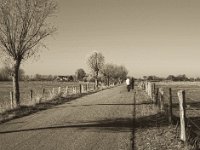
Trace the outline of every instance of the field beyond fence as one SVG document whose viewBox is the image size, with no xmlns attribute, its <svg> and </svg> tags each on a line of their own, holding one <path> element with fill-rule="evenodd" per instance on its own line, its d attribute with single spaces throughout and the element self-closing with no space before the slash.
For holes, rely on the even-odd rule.
<svg viewBox="0 0 200 150">
<path fill-rule="evenodd" d="M 49 101 L 58 96 L 62 96 L 65 97 L 69 95 L 81 93 L 85 93 L 96 90 L 95 89 L 95 84 L 90 82 L 81 82 L 83 83 L 75 82 L 61 82 L 51 81 L 53 82 L 48 81 L 42 82 L 36 81 L 33 81 L 29 82 L 20 82 L 20 105 L 27 106 L 33 106 L 36 104 L 43 102 Z M 10 110 L 14 108 L 13 100 L 12 83 L 13 82 L 0 82 L 0 113 Z"/>
</svg>

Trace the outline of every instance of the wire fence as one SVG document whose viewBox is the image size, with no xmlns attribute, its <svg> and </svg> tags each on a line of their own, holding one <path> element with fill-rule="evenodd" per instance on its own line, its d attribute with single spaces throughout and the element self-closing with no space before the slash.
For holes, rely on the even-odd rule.
<svg viewBox="0 0 200 150">
<path fill-rule="evenodd" d="M 91 83 L 86 83 L 76 84 L 78 83 L 72 84 L 59 84 L 62 86 L 58 86 L 58 85 L 53 87 L 51 84 L 51 86 L 39 87 L 27 87 L 20 91 L 20 105 L 27 106 L 33 106 L 39 103 L 47 102 L 58 97 L 64 97 L 66 98 L 72 95 L 87 93 L 97 90 L 95 84 L 90 82 Z M 4 113 L 6 111 L 14 109 L 16 105 L 14 102 L 14 96 L 12 91 L 4 91 L 4 93 L 0 95 L 0 113 Z M 107 88 L 102 86 L 100 88 L 101 89 Z"/>
<path fill-rule="evenodd" d="M 200 149 L 200 111 L 199 113 L 200 105 L 200 88 L 199 86 L 185 85 L 187 84 L 175 86 L 169 85 L 163 85 L 157 84 L 153 82 L 149 82 L 145 81 L 146 82 L 141 82 L 139 83 L 139 87 L 143 89 L 149 96 L 156 106 L 159 108 L 160 112 L 164 114 L 169 121 L 169 124 L 179 124 L 181 129 L 180 133 L 180 137 L 184 142 L 188 142 L 188 141 L 194 145 L 197 149 Z"/>
</svg>

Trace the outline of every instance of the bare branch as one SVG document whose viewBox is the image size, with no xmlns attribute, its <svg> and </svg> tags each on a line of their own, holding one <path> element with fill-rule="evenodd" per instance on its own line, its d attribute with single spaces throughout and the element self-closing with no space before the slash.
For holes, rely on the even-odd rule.
<svg viewBox="0 0 200 150">
<path fill-rule="evenodd" d="M 36 53 L 35 47 L 41 43 L 43 39 L 52 34 L 56 30 L 48 24 L 47 20 L 51 15 L 55 13 L 56 8 L 56 4 L 54 0 L 2 0 L 0 8 L 0 46 L 3 47 L 3 51 L 14 59 L 27 59 Z"/>
<path fill-rule="evenodd" d="M 94 52 L 88 59 L 87 62 L 88 66 L 90 67 L 93 72 L 99 72 L 102 68 L 104 64 L 104 60 L 105 62 L 104 57 L 101 53 Z"/>
</svg>

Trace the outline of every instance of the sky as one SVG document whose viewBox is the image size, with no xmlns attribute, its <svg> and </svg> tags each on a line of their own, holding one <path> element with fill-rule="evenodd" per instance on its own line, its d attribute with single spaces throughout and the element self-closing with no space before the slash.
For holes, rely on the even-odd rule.
<svg viewBox="0 0 200 150">
<path fill-rule="evenodd" d="M 150 75 L 163 76 L 185 74 L 190 77 L 195 77 L 200 76 L 200 0 L 58 0 L 58 9 L 56 15 L 50 21 L 58 28 L 53 37 L 48 37 L 44 42 L 48 48 L 41 51 L 37 59 L 30 59 L 22 65 L 26 73 L 30 75 L 38 73 L 41 74 L 65 75 L 74 74 L 78 68 L 82 68 L 88 72 L 90 72 L 86 62 L 88 56 L 94 51 L 101 52 L 105 57 L 105 62 L 120 65 L 124 65 L 128 70 L 130 75 L 136 77 L 142 77 L 146 75 Z"/>
</svg>

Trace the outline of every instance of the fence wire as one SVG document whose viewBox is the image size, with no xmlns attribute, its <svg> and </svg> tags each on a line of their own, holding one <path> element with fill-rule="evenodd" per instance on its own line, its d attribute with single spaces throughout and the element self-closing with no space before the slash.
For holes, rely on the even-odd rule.
<svg viewBox="0 0 200 150">
<path fill-rule="evenodd" d="M 191 132 L 195 133 L 196 138 L 193 138 L 196 143 L 196 145 L 200 145 L 200 111 L 199 113 L 200 105 L 200 87 L 196 85 L 185 85 L 187 84 L 181 85 L 164 85 L 158 84 L 155 89 L 154 92 L 157 91 L 160 91 L 161 88 L 163 92 L 164 91 L 164 113 L 168 118 L 169 111 L 168 107 L 170 97 L 169 92 L 169 88 L 173 89 L 172 90 L 172 103 L 173 117 L 175 117 L 179 123 L 179 100 L 177 93 L 180 90 L 184 90 L 186 94 L 186 107 L 185 105 L 186 111 L 186 125 L 187 131 L 191 131 Z M 158 95 L 154 93 L 154 95 L 157 95 L 156 102 L 159 108 L 160 106 L 160 95 L 163 95 L 159 92 Z M 145 85 L 149 85 L 146 83 L 142 84 L 139 86 L 146 91 L 147 91 Z M 158 88 L 159 90 L 156 89 Z"/>
</svg>

